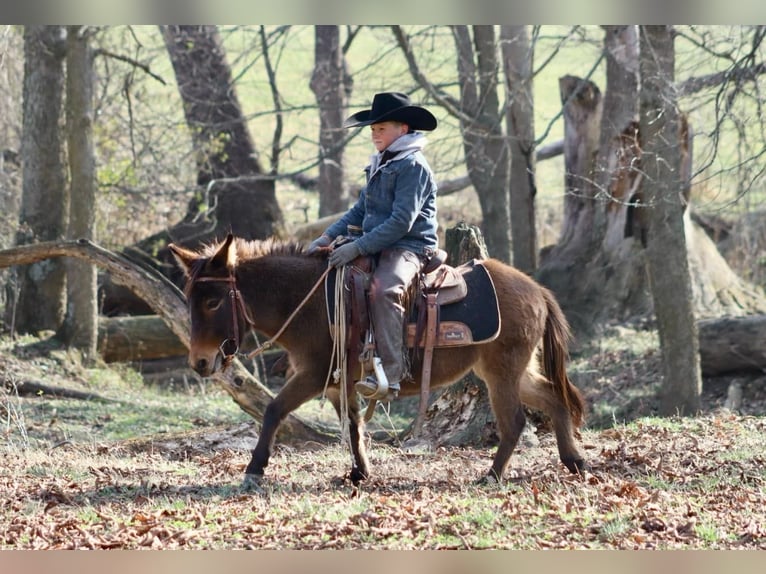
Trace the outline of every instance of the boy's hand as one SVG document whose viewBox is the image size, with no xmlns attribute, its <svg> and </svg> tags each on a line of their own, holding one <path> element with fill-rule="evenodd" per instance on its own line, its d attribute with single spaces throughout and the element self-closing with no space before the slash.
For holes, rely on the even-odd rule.
<svg viewBox="0 0 766 574">
<path fill-rule="evenodd" d="M 328 248 L 332 241 L 330 237 L 323 234 L 323 235 L 312 241 L 309 246 L 306 253 L 310 255 L 324 248 Z"/>
<path fill-rule="evenodd" d="M 353 241 L 334 248 L 329 257 L 329 264 L 337 268 L 344 265 L 356 259 L 361 253 L 361 252 L 355 241 Z"/>
</svg>

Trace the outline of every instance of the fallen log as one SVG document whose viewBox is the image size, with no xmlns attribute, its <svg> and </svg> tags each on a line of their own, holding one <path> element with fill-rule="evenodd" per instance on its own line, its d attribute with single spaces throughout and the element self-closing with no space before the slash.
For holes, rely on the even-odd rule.
<svg viewBox="0 0 766 574">
<path fill-rule="evenodd" d="M 139 315 L 120 317 L 100 317 L 99 321 L 98 342 L 98 351 L 105 362 L 131 362 L 177 356 L 186 356 L 187 348 L 178 337 L 168 326 L 165 321 L 156 315 Z"/>
<path fill-rule="evenodd" d="M 6 381 L 4 385 L 8 392 L 22 396 L 34 396 L 44 398 L 61 398 L 92 401 L 106 403 L 118 403 L 123 402 L 118 400 L 105 397 L 90 391 L 84 391 L 51 385 L 46 384 L 38 381 L 30 381 L 14 382 Z"/>
<path fill-rule="evenodd" d="M 713 376 L 735 372 L 757 371 L 766 374 L 766 315 L 737 316 L 700 320 L 698 324 L 701 367 L 704 376 Z"/>
</svg>

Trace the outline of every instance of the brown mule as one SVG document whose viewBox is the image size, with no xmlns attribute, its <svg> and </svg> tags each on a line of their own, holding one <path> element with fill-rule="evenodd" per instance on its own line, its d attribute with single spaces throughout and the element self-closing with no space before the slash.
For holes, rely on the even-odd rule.
<svg viewBox="0 0 766 574">
<path fill-rule="evenodd" d="M 434 350 L 431 387 L 448 386 L 472 370 L 486 383 L 500 440 L 491 468 L 486 477 L 500 481 L 526 422 L 522 404 L 541 410 L 551 418 L 561 461 L 574 474 L 586 468 L 583 456 L 576 445 L 575 431 L 583 422 L 584 404 L 580 394 L 568 379 L 565 366 L 570 327 L 551 292 L 517 269 L 493 259 L 482 260 L 496 288 L 501 318 L 500 334 L 488 343 Z M 271 241 L 247 241 L 229 235 L 225 240 L 196 252 L 173 245 L 169 246 L 187 277 L 186 292 L 191 320 L 190 364 L 201 376 L 209 376 L 222 367 L 235 352 L 249 326 L 270 337 L 278 333 L 327 268 L 326 255 L 304 255 L 302 245 Z M 261 478 L 268 463 L 279 424 L 291 411 L 322 393 L 330 364 L 332 343 L 324 294 L 320 288 L 312 295 L 276 340 L 288 351 L 293 372 L 282 389 L 266 408 L 258 441 L 246 470 L 246 480 Z M 349 478 L 355 483 L 369 476 L 369 464 L 363 440 L 363 421 L 353 389 L 349 384 L 348 413 L 341 412 L 341 399 L 338 386 L 330 384 L 326 393 L 340 417 L 348 415 L 353 464 Z M 402 385 L 401 396 L 419 393 L 419 366 L 417 357 L 413 357 L 412 371 L 418 385 Z"/>
</svg>

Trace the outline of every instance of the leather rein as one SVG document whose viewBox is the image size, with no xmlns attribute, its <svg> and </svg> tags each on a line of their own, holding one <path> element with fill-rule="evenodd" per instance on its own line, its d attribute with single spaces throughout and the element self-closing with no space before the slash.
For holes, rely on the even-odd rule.
<svg viewBox="0 0 766 574">
<path fill-rule="evenodd" d="M 194 282 L 224 282 L 229 284 L 229 295 L 231 308 L 233 337 L 226 338 L 220 345 L 219 349 L 225 362 L 231 361 L 239 352 L 240 343 L 239 314 L 243 317 L 246 324 L 253 328 L 256 324 L 248 312 L 243 299 L 237 285 L 236 278 L 232 270 L 228 277 L 216 277 L 212 276 L 195 278 Z M 305 297 L 274 336 L 247 355 L 249 360 L 272 347 L 274 343 L 283 333 L 298 313 L 323 282 L 332 268 L 328 266 Z M 233 351 L 227 353 L 226 345 L 233 342 Z"/>
</svg>

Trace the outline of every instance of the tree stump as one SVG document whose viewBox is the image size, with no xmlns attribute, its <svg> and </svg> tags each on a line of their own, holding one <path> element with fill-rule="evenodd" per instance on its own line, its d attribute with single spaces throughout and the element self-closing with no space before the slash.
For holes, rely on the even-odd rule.
<svg viewBox="0 0 766 574">
<path fill-rule="evenodd" d="M 495 439 L 494 422 L 486 386 L 476 375 L 470 373 L 432 399 L 426 414 L 419 439 L 433 444 L 482 446 Z M 481 232 L 478 227 L 461 223 L 456 226 L 446 230 L 445 243 L 449 264 L 456 266 L 474 259 L 485 259 L 489 256 Z M 411 436 L 413 429 L 411 425 L 402 433 L 406 438 Z"/>
</svg>

